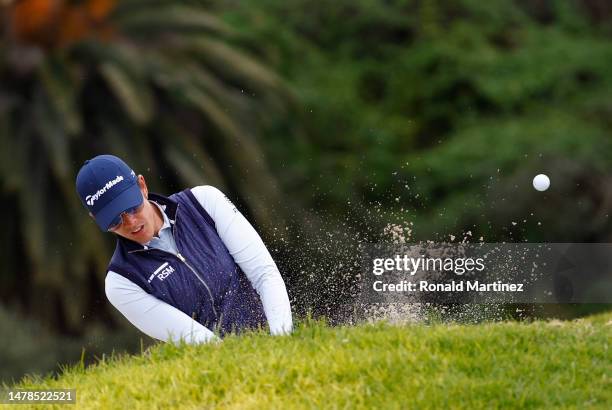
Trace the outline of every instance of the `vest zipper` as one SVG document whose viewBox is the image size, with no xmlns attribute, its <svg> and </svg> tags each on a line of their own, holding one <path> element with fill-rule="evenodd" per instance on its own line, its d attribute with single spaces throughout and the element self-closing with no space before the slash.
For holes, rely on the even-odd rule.
<svg viewBox="0 0 612 410">
<path fill-rule="evenodd" d="M 178 253 L 176 255 L 178 259 L 180 259 L 194 274 L 201 282 L 205 287 L 208 292 L 211 299 L 212 308 L 216 318 L 217 317 L 218 317 L 214 304 L 214 299 L 212 293 L 210 289 L 206 283 L 200 276 L 197 272 L 187 261 L 183 256 L 182 254 Z"/>
<path fill-rule="evenodd" d="M 178 209 L 180 204 L 177 203 L 176 207 L 176 211 L 174 217 L 174 223 L 171 224 L 171 230 L 172 236 L 177 252 L 176 256 L 188 267 L 201 282 L 205 287 L 210 297 L 212 306 L 213 312 L 216 318 L 220 320 L 215 307 L 215 302 L 211 291 L 209 287 L 202 277 L 198 273 L 186 260 L 183 256 L 178 249 L 178 245 L 176 244 L 175 233 L 175 228 L 178 218 L 178 213 L 179 215 Z"/>
</svg>

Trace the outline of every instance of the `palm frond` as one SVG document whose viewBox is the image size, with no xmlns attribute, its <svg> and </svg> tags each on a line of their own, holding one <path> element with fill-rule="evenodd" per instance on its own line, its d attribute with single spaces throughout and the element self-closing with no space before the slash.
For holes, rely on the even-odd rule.
<svg viewBox="0 0 612 410">
<path fill-rule="evenodd" d="M 27 141 L 21 141 L 25 149 L 27 155 L 27 159 L 20 168 L 24 175 L 27 175 L 27 185 L 19 191 L 19 200 L 20 214 L 23 227 L 25 246 L 27 255 L 33 268 L 33 279 L 39 281 L 44 281 L 44 264 L 46 251 L 44 230 L 46 215 L 46 210 L 45 208 L 46 200 L 45 196 L 47 184 L 47 173 L 45 167 L 45 160 L 41 161 L 37 156 L 38 147 L 35 145 L 35 141 L 32 134 L 23 137 L 27 138 Z"/>
<path fill-rule="evenodd" d="M 200 140 L 190 132 L 182 130 L 173 124 L 168 124 L 165 128 L 170 133 L 175 136 L 175 144 L 164 152 L 165 157 L 172 166 L 179 171 L 178 174 L 182 183 L 186 186 L 192 186 L 204 184 L 212 185 L 222 190 L 226 190 L 228 188 L 226 180 L 215 164 L 214 160 L 203 150 Z"/>
<path fill-rule="evenodd" d="M 48 154 L 48 159 L 54 175 L 59 179 L 64 179 L 68 178 L 70 169 L 69 170 L 70 159 L 69 146 L 66 125 L 62 120 L 62 114 L 53 111 L 53 104 L 54 96 L 41 92 L 38 96 L 40 102 L 37 104 L 34 112 L 37 120 L 35 123 L 36 134 L 42 139 L 43 147 Z"/>
<path fill-rule="evenodd" d="M 242 131 L 222 109 L 201 90 L 192 87 L 184 90 L 182 96 L 194 106 L 203 112 L 216 130 L 208 136 L 215 139 L 215 145 L 218 155 L 230 164 L 240 164 L 240 169 L 227 167 L 225 168 L 232 178 L 234 183 L 241 192 L 242 196 L 252 205 L 254 215 L 260 224 L 269 227 L 274 225 L 283 226 L 285 222 L 277 215 L 273 217 L 273 210 L 270 205 L 280 204 L 280 195 L 274 178 L 266 167 L 263 153 L 251 136 Z"/>
<path fill-rule="evenodd" d="M 143 35 L 152 36 L 166 35 L 174 33 L 184 33 L 188 32 L 193 33 L 201 32 L 228 35 L 232 34 L 233 30 L 219 19 L 211 14 L 200 9 L 183 5 L 177 5 L 175 4 L 163 7 L 148 7 L 137 12 L 132 11 L 128 12 L 119 12 L 114 17 L 114 22 L 125 32 L 132 36 L 141 36 Z"/>
<path fill-rule="evenodd" d="M 149 88 L 129 74 L 121 67 L 117 64 L 112 62 L 104 62 L 99 69 L 101 74 L 106 80 L 120 103 L 134 122 L 142 125 L 149 122 L 153 114 L 153 99 Z"/>
<path fill-rule="evenodd" d="M 9 192 L 15 191 L 21 187 L 22 177 L 18 168 L 15 167 L 16 157 L 15 152 L 17 149 L 15 139 L 15 130 L 11 121 L 8 109 L 4 109 L 0 108 L 0 146 L 2 147 L 0 150 L 0 187 Z"/>
<path fill-rule="evenodd" d="M 80 88 L 78 76 L 72 75 L 69 71 L 69 66 L 65 58 L 60 56 L 48 59 L 40 68 L 40 74 L 41 83 L 45 88 L 50 98 L 49 103 L 57 112 L 62 119 L 63 126 L 69 135 L 75 135 L 81 132 L 82 128 L 81 117 L 78 111 L 77 98 Z"/>
<path fill-rule="evenodd" d="M 227 81 L 233 81 L 240 85 L 268 93 L 272 91 L 277 92 L 282 92 L 284 88 L 279 77 L 245 54 L 237 51 L 223 42 L 207 37 L 199 37 L 201 38 L 190 39 L 184 42 L 183 52 L 189 53 L 214 70 L 217 74 L 222 76 Z"/>
</svg>

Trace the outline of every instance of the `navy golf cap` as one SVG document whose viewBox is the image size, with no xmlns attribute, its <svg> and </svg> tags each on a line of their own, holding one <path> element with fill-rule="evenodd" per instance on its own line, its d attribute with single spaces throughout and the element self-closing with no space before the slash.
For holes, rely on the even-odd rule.
<svg viewBox="0 0 612 410">
<path fill-rule="evenodd" d="M 112 221 L 123 212 L 142 203 L 143 197 L 137 182 L 136 173 L 123 161 L 114 155 L 99 155 L 85 162 L 78 174 L 76 180 L 76 189 L 83 204 L 94 217 L 97 224 L 103 231 L 107 231 Z"/>
</svg>

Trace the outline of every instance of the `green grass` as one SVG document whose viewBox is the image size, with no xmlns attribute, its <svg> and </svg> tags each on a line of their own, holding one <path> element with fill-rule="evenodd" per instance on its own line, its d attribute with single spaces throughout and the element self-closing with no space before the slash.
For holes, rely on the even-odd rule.
<svg viewBox="0 0 612 410">
<path fill-rule="evenodd" d="M 380 324 L 331 328 L 319 323 L 308 323 L 300 326 L 292 336 L 278 337 L 255 334 L 227 338 L 219 345 L 179 346 L 161 344 L 138 356 L 105 359 L 95 366 L 70 368 L 58 379 L 27 378 L 18 385 L 22 388 L 77 388 L 77 408 L 130 409 L 178 408 L 183 409 L 208 408 L 252 409 L 275 408 L 494 408 L 612 408 L 612 357 L 609 344 L 612 339 L 612 312 L 578 320 L 523 323 L 511 322 L 464 325 L 448 324 L 395 326 Z M 53 406 L 39 405 L 46 409 Z"/>
</svg>

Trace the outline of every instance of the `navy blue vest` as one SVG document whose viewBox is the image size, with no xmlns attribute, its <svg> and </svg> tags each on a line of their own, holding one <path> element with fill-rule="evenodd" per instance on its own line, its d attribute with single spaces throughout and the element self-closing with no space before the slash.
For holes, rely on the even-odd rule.
<svg viewBox="0 0 612 410">
<path fill-rule="evenodd" d="M 150 199 L 165 207 L 165 213 L 171 221 L 173 235 L 179 255 L 175 255 L 161 250 L 145 247 L 137 243 L 118 236 L 116 248 L 109 265 L 109 269 L 123 276 L 139 286 L 148 293 L 180 310 L 209 329 L 216 331 L 221 335 L 230 332 L 239 332 L 244 329 L 265 326 L 266 322 L 262 304 L 259 297 L 242 271 L 235 262 L 216 231 L 214 221 L 196 199 L 190 189 L 172 195 L 168 198 L 160 195 L 149 194 Z"/>
</svg>

